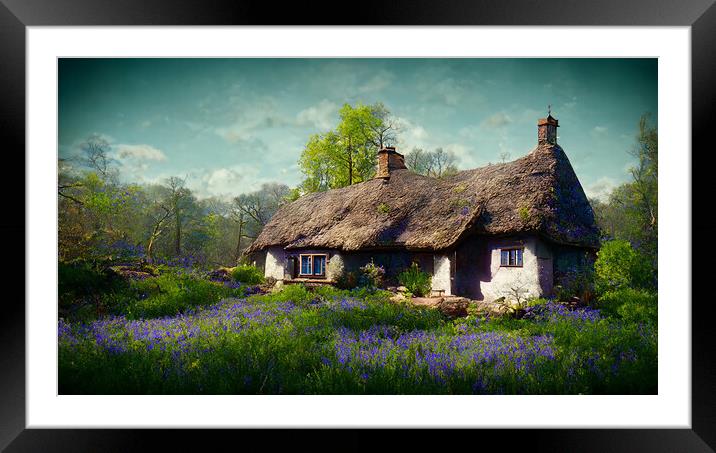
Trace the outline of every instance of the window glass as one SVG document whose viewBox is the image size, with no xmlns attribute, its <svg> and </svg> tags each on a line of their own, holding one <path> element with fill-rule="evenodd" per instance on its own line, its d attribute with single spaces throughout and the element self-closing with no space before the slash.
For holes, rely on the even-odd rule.
<svg viewBox="0 0 716 453">
<path fill-rule="evenodd" d="M 511 249 L 501 250 L 501 254 L 500 263 L 501 266 L 516 266 L 518 267 L 523 266 L 523 248 L 518 248 L 516 249 Z"/>
<path fill-rule="evenodd" d="M 311 274 L 311 257 L 309 256 L 301 256 L 301 274 Z"/>
<path fill-rule="evenodd" d="M 313 256 L 313 274 L 316 275 L 323 275 L 324 271 L 325 263 L 325 256 L 319 255 L 315 255 L 317 256 Z"/>
</svg>

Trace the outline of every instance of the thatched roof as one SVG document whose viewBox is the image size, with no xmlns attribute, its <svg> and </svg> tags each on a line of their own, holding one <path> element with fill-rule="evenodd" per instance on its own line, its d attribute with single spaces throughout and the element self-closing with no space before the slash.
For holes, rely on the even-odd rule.
<svg viewBox="0 0 716 453">
<path fill-rule="evenodd" d="M 393 170 L 389 179 L 375 179 L 343 188 L 306 195 L 280 209 L 266 226 L 247 252 L 253 252 L 276 245 L 290 249 L 307 248 L 326 248 L 350 251 L 367 249 L 400 248 L 415 250 L 440 250 L 452 247 L 465 235 L 470 233 L 495 234 L 535 233 L 559 243 L 590 247 L 598 246 L 598 232 L 591 207 L 564 151 L 557 145 L 541 145 L 527 155 L 514 161 L 460 172 L 453 176 L 439 179 L 422 176 L 407 170 Z"/>
</svg>

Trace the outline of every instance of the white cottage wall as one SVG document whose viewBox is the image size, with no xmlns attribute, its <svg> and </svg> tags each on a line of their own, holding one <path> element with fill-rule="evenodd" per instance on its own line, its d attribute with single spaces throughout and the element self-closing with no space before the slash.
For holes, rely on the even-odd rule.
<svg viewBox="0 0 716 453">
<path fill-rule="evenodd" d="M 265 268 L 265 277 L 271 277 L 280 280 L 284 280 L 286 272 L 286 254 L 282 247 L 271 247 L 266 251 Z"/>
<path fill-rule="evenodd" d="M 440 290 L 444 290 L 444 295 L 451 295 L 451 286 L 450 263 L 449 255 L 436 254 L 434 257 L 434 270 L 432 278 L 432 291 Z"/>
<path fill-rule="evenodd" d="M 502 297 L 508 300 L 515 300 L 514 292 L 519 291 L 522 297 L 540 297 L 543 293 L 543 289 L 540 283 L 540 271 L 541 263 L 537 256 L 537 238 L 527 238 L 521 241 L 523 248 L 523 267 L 502 267 L 500 254 L 502 248 L 516 246 L 515 240 L 488 240 L 488 250 L 490 261 L 489 278 L 480 282 L 480 288 L 485 300 L 492 301 Z"/>
</svg>

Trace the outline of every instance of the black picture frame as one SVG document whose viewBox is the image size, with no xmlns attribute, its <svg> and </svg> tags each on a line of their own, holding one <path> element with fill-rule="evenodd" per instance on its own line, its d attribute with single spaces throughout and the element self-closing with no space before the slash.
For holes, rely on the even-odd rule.
<svg viewBox="0 0 716 453">
<path fill-rule="evenodd" d="M 567 0 L 546 1 L 516 0 L 505 1 L 465 0 L 453 2 L 405 1 L 380 2 L 375 5 L 364 2 L 350 14 L 341 14 L 338 3 L 294 2 L 284 5 L 258 1 L 128 0 L 0 0 L 0 122 L 4 143 L 4 165 L 20 179 L 13 187 L 24 187 L 25 161 L 25 32 L 27 26 L 138 25 L 511 25 L 547 25 L 596 26 L 600 25 L 691 26 L 692 100 L 692 150 L 705 150 L 692 153 L 693 206 L 708 207 L 697 212 L 700 220 L 691 219 L 692 237 L 704 238 L 715 230 L 714 210 L 706 197 L 714 190 L 705 185 L 713 178 L 709 165 L 695 165 L 713 146 L 709 141 L 716 116 L 716 9 L 714 0 L 650 1 L 599 0 L 578 2 Z M 332 430 L 328 434 L 293 430 L 284 434 L 225 430 L 141 430 L 25 429 L 25 319 L 24 288 L 18 298 L 7 296 L 0 316 L 2 353 L 0 360 L 0 446 L 9 451 L 130 451 L 147 448 L 159 440 L 163 450 L 186 449 L 198 443 L 207 449 L 225 444 L 248 447 L 248 438 L 275 447 L 279 443 L 316 448 L 412 448 L 438 442 L 445 447 L 461 440 L 478 447 L 497 441 L 500 449 L 525 448 L 535 451 L 715 451 L 716 442 L 716 342 L 711 332 L 710 295 L 704 294 L 709 266 L 698 266 L 692 261 L 692 294 L 684 294 L 692 300 L 692 429 L 600 429 L 496 430 L 462 430 L 453 434 L 428 430 L 410 430 L 397 435 L 390 433 L 378 442 L 369 430 Z M 11 258 L 3 261 L 3 288 L 17 287 L 19 269 L 25 269 L 24 242 L 7 238 L 30 238 L 25 234 L 25 198 L 16 193 L 5 202 L 7 213 L 0 222 Z"/>
</svg>

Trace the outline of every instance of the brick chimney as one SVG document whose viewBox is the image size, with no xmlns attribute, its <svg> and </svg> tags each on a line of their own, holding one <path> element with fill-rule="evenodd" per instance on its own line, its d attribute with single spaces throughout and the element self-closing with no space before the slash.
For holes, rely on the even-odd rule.
<svg viewBox="0 0 716 453">
<path fill-rule="evenodd" d="M 395 151 L 395 147 L 388 147 L 386 146 L 378 151 L 378 166 L 376 176 L 376 178 L 381 178 L 386 179 L 390 177 L 390 173 L 394 170 L 407 168 L 405 164 L 403 155 Z"/>
<path fill-rule="evenodd" d="M 556 144 L 557 140 L 557 134 L 558 120 L 552 117 L 549 112 L 547 118 L 542 118 L 538 120 L 538 145 L 552 144 L 552 145 Z"/>
</svg>

